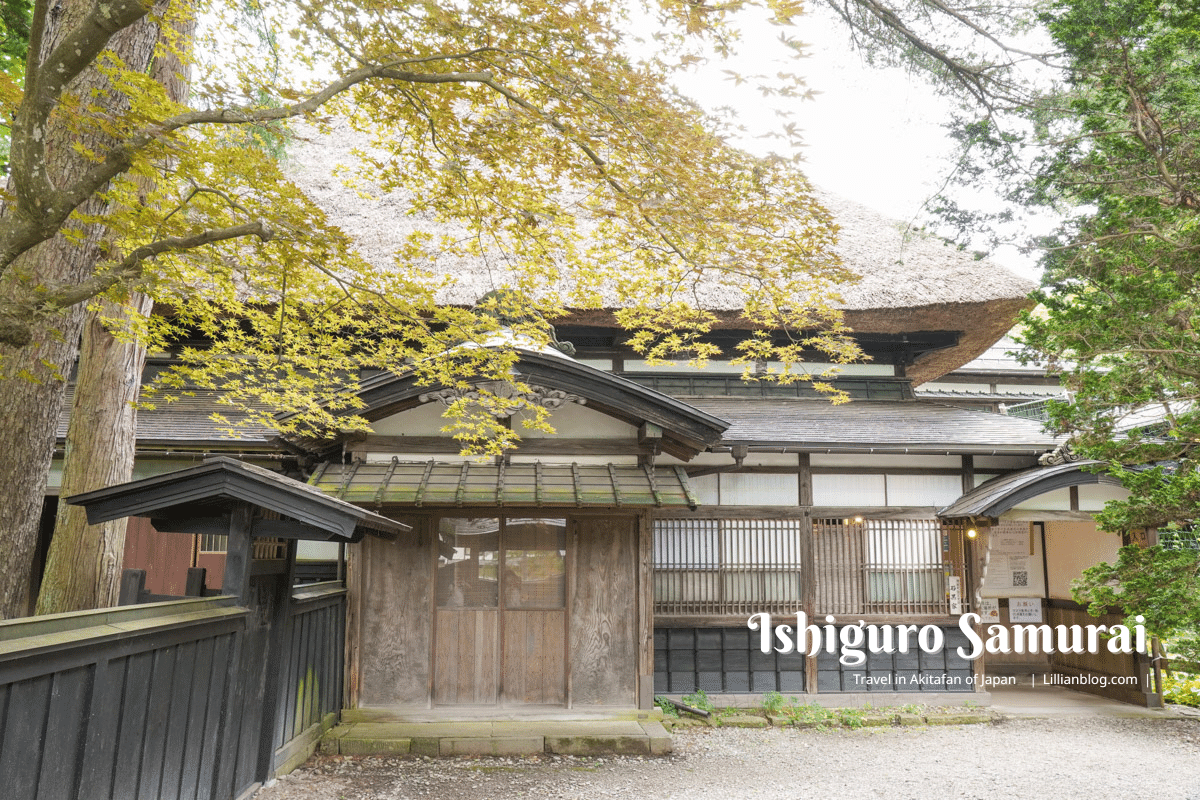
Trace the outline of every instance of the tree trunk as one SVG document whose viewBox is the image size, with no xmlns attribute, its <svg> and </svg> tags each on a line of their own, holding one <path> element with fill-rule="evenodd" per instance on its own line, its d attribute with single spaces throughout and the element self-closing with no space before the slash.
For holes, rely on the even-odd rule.
<svg viewBox="0 0 1200 800">
<path fill-rule="evenodd" d="M 136 438 L 136 411 L 133 404 L 137 398 L 145 355 L 145 346 L 114 336 L 103 320 L 123 313 L 147 315 L 152 304 L 144 295 L 135 294 L 124 308 L 104 299 L 99 310 L 89 311 L 83 335 L 66 444 L 60 498 L 128 481 L 132 475 Z M 97 525 L 87 525 L 85 509 L 60 501 L 47 563 L 36 605 L 37 614 L 56 613 L 114 605 L 118 594 L 126 526 L 125 518 Z"/>
<path fill-rule="evenodd" d="M 54 317 L 38 320 L 33 341 L 22 349 L 0 349 L 4 375 L 0 383 L 0 438 L 4 443 L 0 456 L 0 568 L 0 618 L 22 616 L 30 612 L 32 568 L 46 483 L 53 455 L 66 384 L 75 361 L 85 308 L 76 306 Z M 96 225 L 83 225 L 74 220 L 66 224 L 80 239 L 71 243 L 61 234 L 24 254 L 0 282 L 0 292 L 12 296 L 36 291 L 38 287 L 78 283 L 92 272 L 99 259 L 102 231 Z M 83 172 L 90 164 L 73 149 L 79 142 L 63 114 L 52 114 L 46 128 L 46 164 L 51 180 L 60 185 Z M 129 69 L 145 71 L 149 66 L 157 33 L 155 25 L 144 19 L 113 36 L 109 44 Z M 63 0 L 48 15 L 41 54 L 44 58 L 92 6 L 92 0 Z M 73 94 L 105 99 L 117 114 L 128 104 L 95 69 L 88 68 L 69 88 Z M 93 197 L 80 208 L 84 214 L 102 214 L 105 204 Z M 99 150 L 105 143 L 94 140 L 82 143 Z"/>
<path fill-rule="evenodd" d="M 113 335 L 104 321 L 127 315 L 149 316 L 152 304 L 149 298 L 135 293 L 121 306 L 104 299 L 100 308 L 87 312 L 64 455 L 61 498 L 129 481 L 132 476 L 136 448 L 137 420 L 134 405 L 138 397 L 146 352 L 143 344 Z M 56 613 L 115 605 L 118 601 L 127 519 L 115 520 L 98 525 L 88 525 L 84 510 L 60 501 L 45 571 L 37 601 L 36 614 Z M 161 55 L 151 65 L 151 75 L 166 88 L 170 101 L 185 102 L 188 91 L 189 65 Z M 194 15 L 187 14 L 175 21 L 175 29 L 183 43 L 190 44 L 194 34 Z"/>
</svg>

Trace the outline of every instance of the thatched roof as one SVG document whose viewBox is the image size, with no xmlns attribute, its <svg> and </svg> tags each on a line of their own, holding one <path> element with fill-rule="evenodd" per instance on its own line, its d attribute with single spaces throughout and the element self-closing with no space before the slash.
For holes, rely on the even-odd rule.
<svg viewBox="0 0 1200 800">
<path fill-rule="evenodd" d="M 999 266 L 843 198 L 821 191 L 819 197 L 841 227 L 838 252 L 846 266 L 862 277 L 859 282 L 841 287 L 847 323 L 858 332 L 898 334 L 919 331 L 960 331 L 959 346 L 929 354 L 908 370 L 915 383 L 932 379 L 975 358 L 1012 326 L 1017 311 L 1028 306 L 1026 296 L 1035 286 Z M 339 124 L 331 137 L 307 132 L 290 154 L 291 171 L 300 185 L 355 242 L 363 258 L 377 266 L 388 266 L 399 243 L 409 234 L 422 230 L 444 236 L 462 236 L 466 230 L 413 209 L 404 192 L 384 192 L 361 182 L 349 187 L 338 168 L 358 166 L 352 148 L 366 149 L 366 138 Z M 480 296 L 503 285 L 507 272 L 501 259 L 440 257 L 428 267 L 436 275 L 454 277 L 454 284 L 438 293 L 439 302 L 472 306 Z M 739 327 L 740 294 L 726 290 L 711 292 L 703 299 L 710 309 L 719 312 L 728 327 Z M 611 311 L 580 311 L 567 320 L 577 324 L 612 325 Z"/>
</svg>

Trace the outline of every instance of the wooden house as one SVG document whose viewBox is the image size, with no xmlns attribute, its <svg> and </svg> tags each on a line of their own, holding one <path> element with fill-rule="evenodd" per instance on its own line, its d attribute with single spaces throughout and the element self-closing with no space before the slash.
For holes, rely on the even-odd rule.
<svg viewBox="0 0 1200 800">
<path fill-rule="evenodd" d="M 1134 662 L 959 656 L 961 614 L 986 612 L 1007 625 L 1010 597 L 1053 614 L 1079 615 L 1069 598 L 1069 582 L 1084 566 L 1115 554 L 1117 538 L 1097 531 L 1090 515 L 1122 491 L 1075 464 L 1039 466 L 1061 443 L 1036 420 L 996 413 L 993 397 L 952 403 L 920 390 L 984 354 L 1010 327 L 1031 286 L 1003 269 L 832 197 L 825 200 L 843 227 L 841 256 L 864 280 L 844 291 L 846 319 L 870 360 L 844 368 L 835 382 L 852 400 L 836 407 L 806 385 L 744 382 L 739 369 L 717 359 L 705 371 L 649 365 L 628 349 L 610 313 L 592 311 L 555 321 L 558 338 L 575 346 L 573 358 L 551 349 L 522 349 L 515 377 L 530 388 L 510 421 L 515 426 L 536 405 L 550 410 L 555 436 L 529 430 L 510 456 L 484 463 L 458 456 L 459 444 L 442 432 L 442 412 L 458 391 L 417 386 L 410 376 L 386 374 L 364 379 L 361 394 L 373 432 L 305 448 L 277 443 L 265 430 L 220 433 L 206 420 L 214 399 L 201 393 L 183 405 L 140 415 L 139 471 L 149 475 L 216 453 L 233 455 L 300 476 L 327 493 L 411 526 L 411 534 L 331 549 L 301 548 L 300 558 L 342 564 L 350 590 L 345 697 L 350 707 L 648 708 L 656 694 L 760 695 L 768 690 L 816 699 L 880 693 L 934 697 L 984 690 L 983 676 L 992 668 L 1130 672 Z M 746 620 L 763 612 L 784 623 L 799 613 L 835 628 L 857 622 L 933 626 L 946 644 L 939 652 L 875 653 L 852 665 L 834 653 L 763 653 Z M 387 246 L 354 226 L 365 217 L 360 196 L 317 176 L 329 165 L 305 157 L 317 198 L 374 256 L 385 257 Z M 151 541 L 134 530 L 127 559 L 217 565 L 221 542 L 161 536 Z M 712 339 L 727 344 L 745 337 L 734 297 Z M 473 302 L 496 286 L 469 274 L 446 302 Z"/>
</svg>

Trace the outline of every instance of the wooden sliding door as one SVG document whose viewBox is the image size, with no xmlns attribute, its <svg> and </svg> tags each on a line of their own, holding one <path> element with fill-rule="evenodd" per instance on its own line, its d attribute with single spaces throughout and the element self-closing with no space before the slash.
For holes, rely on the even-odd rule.
<svg viewBox="0 0 1200 800">
<path fill-rule="evenodd" d="M 433 702 L 440 705 L 485 705 L 498 704 L 564 705 L 566 701 L 566 565 L 566 519 L 516 516 L 504 518 L 442 518 L 435 543 L 437 564 Z"/>
</svg>

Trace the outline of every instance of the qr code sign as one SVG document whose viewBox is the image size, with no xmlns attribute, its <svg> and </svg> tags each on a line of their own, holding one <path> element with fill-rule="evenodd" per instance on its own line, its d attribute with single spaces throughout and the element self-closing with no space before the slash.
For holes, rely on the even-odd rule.
<svg viewBox="0 0 1200 800">
<path fill-rule="evenodd" d="M 1014 571 L 1012 574 L 1012 585 L 1015 587 L 1028 587 L 1028 571 Z"/>
</svg>

